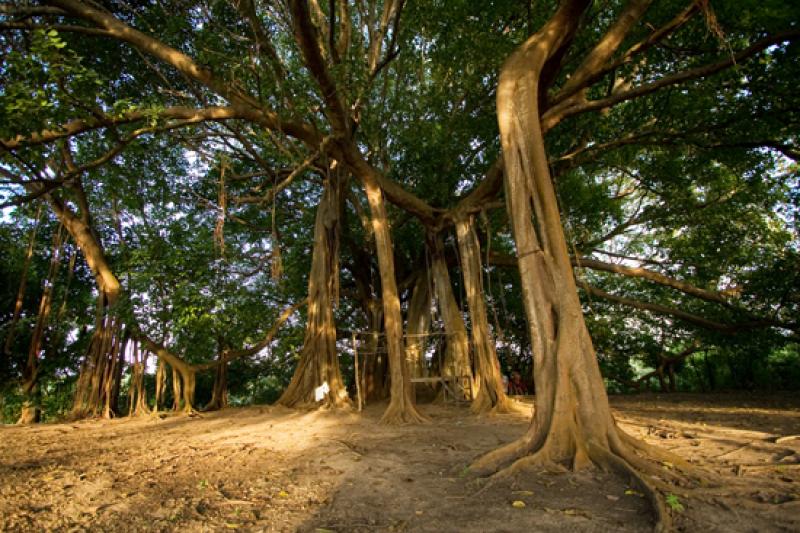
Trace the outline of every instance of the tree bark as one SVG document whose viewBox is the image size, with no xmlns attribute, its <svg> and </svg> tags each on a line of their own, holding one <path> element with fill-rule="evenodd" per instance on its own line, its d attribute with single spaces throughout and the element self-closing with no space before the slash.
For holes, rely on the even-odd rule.
<svg viewBox="0 0 800 533">
<path fill-rule="evenodd" d="M 456 222 L 456 230 L 461 260 L 462 274 L 466 291 L 472 329 L 472 342 L 474 350 L 474 364 L 475 372 L 473 388 L 474 396 L 471 408 L 474 412 L 509 412 L 510 404 L 505 392 L 493 334 L 490 329 L 485 305 L 479 240 L 474 228 L 474 219 L 471 215 Z"/>
<path fill-rule="evenodd" d="M 337 178 L 331 178 L 326 183 L 324 192 L 316 213 L 312 262 L 308 285 L 308 311 L 304 342 L 299 361 L 290 384 L 276 403 L 289 407 L 304 405 L 320 405 L 315 396 L 316 389 L 327 384 L 328 391 L 323 397 L 320 404 L 329 407 L 349 407 L 350 402 L 341 376 L 336 345 L 336 327 L 333 312 L 334 301 L 338 300 L 340 209 L 341 184 Z"/>
<path fill-rule="evenodd" d="M 431 297 L 429 287 L 428 270 L 420 272 L 417 277 L 409 304 L 407 315 L 407 327 L 406 358 L 408 362 L 412 377 L 422 377 L 426 371 L 425 353 L 428 345 L 427 340 L 430 325 Z"/>
<path fill-rule="evenodd" d="M 382 349 L 381 337 L 383 317 L 382 305 L 378 299 L 370 299 L 367 305 L 366 313 L 369 326 L 369 331 L 366 341 L 366 347 L 364 351 L 364 359 L 362 376 L 364 392 L 366 401 L 378 401 L 386 398 L 386 381 L 387 359 L 385 354 L 381 353 Z"/>
<path fill-rule="evenodd" d="M 498 117 L 505 168 L 506 199 L 514 236 L 522 285 L 522 296 L 530 331 L 537 391 L 535 414 L 524 437 L 481 457 L 471 468 L 478 473 L 491 473 L 508 466 L 502 475 L 508 475 L 530 466 L 550 462 L 565 463 L 575 468 L 596 464 L 634 477 L 657 510 L 657 529 L 668 527 L 668 516 L 662 498 L 640 472 L 663 474 L 663 469 L 634 453 L 634 449 L 652 456 L 659 453 L 620 431 L 612 415 L 596 356 L 584 321 L 571 266 L 543 138 L 540 104 L 547 86 L 540 86 L 552 61 L 559 61 L 564 49 L 570 42 L 582 14 L 589 4 L 588 0 L 565 1 L 550 20 L 507 59 L 501 70 L 497 96 Z"/>
<path fill-rule="evenodd" d="M 148 355 L 148 351 L 140 350 L 140 341 L 133 339 L 132 351 L 131 378 L 129 392 L 129 416 L 138 416 L 144 414 L 149 414 L 150 411 L 147 403 L 145 383 L 145 373 Z"/>
<path fill-rule="evenodd" d="M 423 422 L 427 419 L 419 413 L 415 405 L 409 370 L 405 355 L 403 339 L 403 327 L 394 266 L 394 254 L 389 223 L 383 193 L 378 183 L 377 173 L 361 157 L 354 145 L 350 145 L 346 154 L 348 164 L 363 185 L 371 211 L 371 220 L 380 273 L 385 334 L 390 373 L 390 403 L 380 422 L 390 424 Z"/>
<path fill-rule="evenodd" d="M 220 364 L 216 366 L 212 391 L 212 397 L 208 404 L 204 407 L 203 411 L 208 411 L 219 410 L 227 407 L 228 403 L 227 374 L 227 363 L 224 359 L 224 351 L 220 345 L 219 356 Z"/>
<path fill-rule="evenodd" d="M 428 245 L 430 250 L 434 285 L 439 310 L 444 326 L 446 339 L 445 358 L 439 371 L 441 376 L 450 376 L 463 377 L 472 380 L 473 376 L 470 361 L 468 336 L 461 311 L 455 299 L 445 257 L 444 245 L 441 234 L 428 237 Z M 473 400 L 470 394 L 470 387 L 460 384 L 458 393 L 465 399 Z"/>
<path fill-rule="evenodd" d="M 166 388 L 166 364 L 163 360 L 159 359 L 156 372 L 155 395 L 155 400 L 154 411 L 157 413 L 164 403 L 164 396 Z"/>
</svg>

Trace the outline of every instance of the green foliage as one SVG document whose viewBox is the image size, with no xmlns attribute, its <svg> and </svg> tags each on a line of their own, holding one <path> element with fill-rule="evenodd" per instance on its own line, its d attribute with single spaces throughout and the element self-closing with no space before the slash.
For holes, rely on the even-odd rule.
<svg viewBox="0 0 800 533">
<path fill-rule="evenodd" d="M 668 493 L 665 498 L 665 501 L 667 505 L 671 510 L 679 513 L 685 511 L 685 507 L 684 506 L 676 495 L 671 493 Z"/>
<path fill-rule="evenodd" d="M 578 277 L 609 293 L 733 325 L 768 319 L 781 325 L 723 335 L 668 315 L 653 313 L 583 295 L 587 320 L 609 389 L 627 393 L 635 380 L 696 341 L 705 349 L 676 364 L 679 390 L 799 387 L 797 329 L 800 286 L 800 187 L 797 154 L 800 64 L 797 41 L 776 44 L 750 61 L 603 110 L 570 117 L 547 134 L 547 146 L 571 253 L 648 269 L 697 287 L 729 294 L 726 306 L 701 300 L 643 279 L 577 268 Z M 66 149 L 76 164 L 90 166 L 53 193 L 73 209 L 83 209 L 73 184 L 80 182 L 88 201 L 88 214 L 128 297 L 115 311 L 191 363 L 209 362 L 223 350 L 255 344 L 285 306 L 305 297 L 313 245 L 313 225 L 323 183 L 334 171 L 331 157 L 316 157 L 272 203 L 236 200 L 264 195 L 317 150 L 251 119 L 179 125 L 162 117 L 165 108 L 226 105 L 226 99 L 128 43 L 96 35 L 58 31 L 45 25 L 36 29 L 3 29 L 0 44 L 0 139 L 26 135 L 79 119 L 119 122 L 54 143 L 0 154 L 5 180 L 0 198 L 20 198 L 29 192 L 30 180 L 64 171 Z M 366 60 L 369 34 L 361 25 L 376 16 L 355 5 L 347 13 L 354 28 L 348 48 L 327 63 L 346 108 L 354 110 L 352 132 L 368 163 L 436 208 L 447 209 L 480 183 L 500 152 L 495 112 L 497 74 L 506 56 L 554 12 L 556 1 L 537 3 L 531 13 L 518 1 L 423 0 L 406 3 L 399 32 L 391 38 L 400 52 L 371 77 Z M 189 56 L 223 82 L 273 109 L 284 125 L 302 123 L 323 136 L 330 133 L 323 96 L 303 59 L 287 14 L 270 2 L 259 3 L 257 16 L 283 65 L 277 70 L 232 2 L 108 3 L 109 14 Z M 723 60 L 771 32 L 796 27 L 800 16 L 797 5 L 776 0 L 714 3 L 723 39 L 697 15 L 665 41 L 604 75 L 586 91 L 588 99 L 606 97 L 619 80 L 642 85 L 672 73 Z M 46 417 L 62 412 L 92 329 L 92 275 L 81 259 L 68 295 L 61 269 L 55 301 L 68 301 L 67 319 L 48 328 L 48 338 L 66 339 L 44 358 L 42 378 Z M 369 212 L 360 184 L 351 179 L 341 208 L 345 225 L 340 248 L 341 300 L 335 316 L 340 329 L 366 329 L 364 299 L 381 297 L 373 245 L 359 215 Z M 230 364 L 228 380 L 233 404 L 273 401 L 291 375 L 304 336 L 302 311 L 262 355 Z M 503 370 L 529 373 L 533 365 L 517 270 L 486 264 L 484 283 Z M 18 409 L 14 393 L 24 360 L 46 268 L 53 221 L 40 234 L 13 355 L 0 368 L 7 412 Z M 6 334 L 32 214 L 26 205 L 0 218 L 0 277 L 0 334 Z M 395 206 L 389 208 L 403 306 L 410 299 L 409 279 L 427 265 L 423 224 Z M 554 95 L 626 3 L 615 1 L 591 6 L 548 96 Z M 505 210 L 484 204 L 479 234 L 485 251 L 509 256 L 516 252 Z M 674 17 L 686 2 L 656 2 L 625 39 L 623 51 Z M 200 404 L 211 396 L 212 376 L 198 377 L 197 393 Z M 456 298 L 463 301 L 458 260 L 450 263 Z M 444 229 L 447 252 L 455 258 L 452 230 Z M 270 275 L 279 253 L 284 267 L 279 280 Z M 351 360 L 343 355 L 341 363 L 349 380 Z M 124 123 L 132 113 L 143 113 L 145 120 Z M 119 148 L 104 164 L 91 165 Z M 223 201 L 227 218 L 218 228 Z"/>
</svg>

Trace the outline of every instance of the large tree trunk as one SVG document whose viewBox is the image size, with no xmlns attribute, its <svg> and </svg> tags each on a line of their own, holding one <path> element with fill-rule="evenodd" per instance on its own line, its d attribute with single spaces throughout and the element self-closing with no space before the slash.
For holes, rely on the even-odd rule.
<svg viewBox="0 0 800 533">
<path fill-rule="evenodd" d="M 556 462 L 579 468 L 593 463 L 635 477 L 658 511 L 658 528 L 666 526 L 667 516 L 661 497 L 637 470 L 644 470 L 662 477 L 670 474 L 656 464 L 652 465 L 634 452 L 659 453 L 620 431 L 612 415 L 594 350 L 584 321 L 562 227 L 557 200 L 549 170 L 540 118 L 540 103 L 544 98 L 539 85 L 549 58 L 559 60 L 561 46 L 569 42 L 588 0 L 575 0 L 563 4 L 547 24 L 514 52 L 502 67 L 497 96 L 498 116 L 505 168 L 506 199 L 513 230 L 522 285 L 522 295 L 531 336 L 537 392 L 534 418 L 523 438 L 481 457 L 471 468 L 478 473 L 491 473 L 511 464 L 504 474 L 510 474 L 528 466 Z"/>
<path fill-rule="evenodd" d="M 228 403 L 227 372 L 227 361 L 224 360 L 224 348 L 220 343 L 219 350 L 219 354 L 218 358 L 221 362 L 216 366 L 213 386 L 212 391 L 212 397 L 208 404 L 204 406 L 204 411 L 208 411 L 219 410 L 227 407 Z"/>
<path fill-rule="evenodd" d="M 470 408 L 475 412 L 509 412 L 510 405 L 505 392 L 493 335 L 490 331 L 484 298 L 479 239 L 474 229 L 473 216 L 457 220 L 456 228 L 462 271 L 469 309 L 472 329 L 472 339 L 474 350 L 474 399 Z"/>
<path fill-rule="evenodd" d="M 129 389 L 129 416 L 138 416 L 144 414 L 149 414 L 150 410 L 147 404 L 145 381 L 144 383 L 146 365 L 148 356 L 148 352 L 140 349 L 140 344 L 137 340 L 133 340 L 131 370 L 131 379 Z"/>
<path fill-rule="evenodd" d="M 472 380 L 472 370 L 470 360 L 468 336 L 461 311 L 455 299 L 445 258 L 444 245 L 440 234 L 428 237 L 428 245 L 431 257 L 434 285 L 439 311 L 443 322 L 446 338 L 444 362 L 439 370 L 441 376 L 455 376 L 468 381 Z M 459 379 L 458 390 L 454 391 L 464 399 L 472 400 L 470 390 L 475 390 L 466 383 L 462 383 Z"/>
<path fill-rule="evenodd" d="M 45 280 L 36 322 L 30 344 L 26 365 L 23 370 L 21 391 L 23 398 L 23 403 L 21 413 L 17 423 L 22 424 L 39 423 L 41 415 L 41 408 L 39 404 L 39 357 L 52 306 L 53 290 L 57 276 L 64 235 L 63 226 L 59 225 L 54 234 L 51 252 L 51 260 L 47 276 Z"/>
<path fill-rule="evenodd" d="M 427 271 L 422 271 L 417 277 L 407 311 L 407 329 L 406 356 L 412 377 L 423 377 L 426 372 L 425 354 L 428 345 L 427 338 L 430 326 L 431 298 L 428 275 Z"/>
<path fill-rule="evenodd" d="M 116 368 L 119 346 L 120 322 L 113 314 L 113 309 L 109 309 L 109 296 L 102 292 L 98 295 L 95 328 L 77 383 L 72 412 L 72 418 L 102 415 L 108 417 L 112 416 L 111 406 L 113 386 L 116 374 Z"/>
<path fill-rule="evenodd" d="M 418 411 L 415 404 L 409 369 L 405 356 L 402 318 L 394 265 L 394 253 L 384 197 L 374 170 L 361 157 L 354 146 L 350 146 L 346 156 L 349 164 L 363 185 L 370 208 L 372 226 L 380 273 L 384 321 L 384 326 L 390 373 L 390 403 L 382 418 L 382 423 L 394 424 L 399 423 L 419 423 L 427 420 Z"/>
<path fill-rule="evenodd" d="M 332 178 L 327 181 L 316 215 L 312 262 L 308 285 L 308 313 L 303 348 L 291 382 L 277 403 L 289 407 L 304 405 L 320 405 L 332 407 L 350 406 L 350 402 L 341 376 L 336 345 L 336 327 L 333 312 L 334 303 L 338 299 L 340 202 L 341 186 L 338 179 Z M 328 390 L 318 402 L 315 392 L 326 384 Z"/>
<path fill-rule="evenodd" d="M 382 305 L 378 299 L 370 299 L 367 303 L 366 315 L 369 326 L 369 331 L 366 338 L 366 346 L 363 351 L 364 357 L 362 376 L 363 388 L 366 401 L 378 401 L 386 398 L 386 390 L 387 358 L 382 352 L 381 336 L 383 317 Z"/>
<path fill-rule="evenodd" d="M 163 360 L 159 359 L 156 372 L 155 383 L 155 399 L 154 412 L 157 413 L 163 407 L 165 400 L 166 385 L 167 373 L 166 364 Z"/>
</svg>

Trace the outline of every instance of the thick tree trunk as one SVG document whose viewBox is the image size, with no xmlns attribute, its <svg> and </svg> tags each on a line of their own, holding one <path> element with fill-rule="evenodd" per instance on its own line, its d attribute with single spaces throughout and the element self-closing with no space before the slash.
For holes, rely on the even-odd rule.
<svg viewBox="0 0 800 533">
<path fill-rule="evenodd" d="M 39 375 L 39 360 L 42 344 L 52 308 L 53 290 L 57 276 L 64 235 L 63 227 L 59 225 L 53 237 L 50 266 L 45 280 L 36 322 L 30 344 L 26 365 L 23 370 L 21 390 L 23 398 L 22 410 L 17 423 L 22 424 L 39 423 L 41 416 L 40 395 L 38 379 Z"/>
<path fill-rule="evenodd" d="M 173 411 L 178 412 L 181 408 L 181 402 L 183 394 L 182 387 L 181 377 L 178 372 L 176 368 L 172 367 L 172 381 L 173 403 Z"/>
<path fill-rule="evenodd" d="M 129 416 L 138 416 L 144 414 L 149 414 L 150 411 L 147 403 L 145 383 L 145 373 L 148 355 L 146 351 L 140 350 L 140 343 L 134 339 L 132 349 L 131 379 L 129 393 Z"/>
<path fill-rule="evenodd" d="M 505 168 L 506 199 L 515 240 L 525 309 L 531 336 L 537 392 L 534 417 L 528 430 L 522 438 L 480 458 L 471 468 L 478 473 L 492 473 L 510 464 L 504 476 L 529 466 L 552 462 L 564 463 L 577 468 L 593 463 L 634 477 L 656 508 L 659 528 L 667 527 L 668 518 L 662 498 L 638 470 L 663 476 L 668 475 L 660 465 L 643 460 L 634 450 L 654 456 L 658 453 L 620 431 L 612 415 L 595 353 L 584 321 L 562 227 L 557 200 L 549 170 L 542 130 L 540 102 L 546 98 L 539 88 L 549 59 L 559 60 L 561 47 L 570 40 L 588 0 L 572 0 L 564 3 L 547 23 L 512 54 L 501 70 L 497 98 L 498 116 Z"/>
<path fill-rule="evenodd" d="M 405 356 L 403 337 L 403 326 L 394 265 L 394 253 L 384 197 L 374 171 L 351 146 L 347 155 L 347 162 L 363 185 L 370 208 L 372 226 L 380 273 L 385 334 L 390 374 L 390 403 L 381 420 L 384 423 L 392 424 L 401 423 L 419 423 L 427 420 L 418 411 L 415 404 L 409 369 Z"/>
<path fill-rule="evenodd" d="M 316 215 L 312 263 L 308 284 L 308 311 L 304 342 L 299 361 L 291 381 L 277 403 L 289 407 L 304 405 L 322 405 L 330 407 L 349 407 L 350 402 L 341 376 L 336 345 L 336 327 L 332 308 L 338 297 L 340 200 L 341 186 L 336 179 L 330 179 L 326 184 Z M 317 390 L 323 391 L 328 388 L 318 400 Z"/>
<path fill-rule="evenodd" d="M 77 418 L 101 415 L 108 417 L 112 416 L 111 407 L 119 348 L 120 322 L 111 314 L 114 310 L 109 310 L 109 296 L 101 292 L 98 296 L 96 321 L 95 328 L 77 383 L 72 412 L 72 417 Z"/>
<path fill-rule="evenodd" d="M 425 356 L 428 344 L 427 339 L 430 326 L 431 298 L 428 275 L 427 271 L 422 271 L 417 277 L 412 294 L 407 313 L 407 329 L 406 356 L 412 377 L 423 377 L 426 372 L 426 365 Z"/>
<path fill-rule="evenodd" d="M 157 367 L 155 383 L 155 401 L 154 410 L 156 413 L 163 407 L 165 399 L 166 383 L 167 375 L 166 364 L 163 360 L 159 359 Z"/>
<path fill-rule="evenodd" d="M 386 384 L 387 358 L 383 351 L 381 337 L 383 317 L 382 306 L 379 300 L 371 299 L 367 305 L 366 313 L 369 326 L 369 332 L 366 338 L 366 345 L 363 351 L 364 357 L 362 376 L 364 394 L 366 401 L 378 401 L 386 398 Z"/>
<path fill-rule="evenodd" d="M 474 349 L 474 399 L 470 408 L 475 412 L 509 412 L 510 405 L 504 389 L 501 371 L 493 335 L 490 331 L 484 297 L 479 241 L 474 228 L 472 216 L 457 220 L 456 228 L 462 271 L 469 309 L 472 329 L 472 341 Z"/>
<path fill-rule="evenodd" d="M 212 391 L 212 397 L 208 404 L 204 407 L 203 411 L 208 411 L 219 410 L 227 407 L 228 403 L 227 372 L 227 363 L 224 359 L 224 354 L 223 347 L 220 346 L 218 359 L 222 362 L 216 366 L 213 386 Z"/>
<path fill-rule="evenodd" d="M 439 372 L 441 376 L 455 376 L 471 381 L 473 377 L 470 361 L 468 336 L 461 311 L 454 296 L 451 281 L 446 263 L 443 243 L 441 235 L 428 236 L 428 244 L 431 256 L 434 287 L 438 306 L 444 327 L 446 339 L 445 357 Z M 472 400 L 469 383 L 460 383 L 457 392 L 463 399 Z"/>
</svg>

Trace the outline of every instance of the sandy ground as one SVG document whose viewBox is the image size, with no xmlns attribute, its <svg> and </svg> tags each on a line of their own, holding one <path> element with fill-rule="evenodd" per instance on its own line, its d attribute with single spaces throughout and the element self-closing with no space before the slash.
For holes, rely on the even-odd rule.
<svg viewBox="0 0 800 533">
<path fill-rule="evenodd" d="M 369 406 L 364 412 L 303 412 L 264 406 L 187 416 L 150 417 L 24 427 L 0 426 L 0 531 L 299 531 L 315 533 L 365 531 L 483 532 L 488 531 L 650 531 L 653 520 L 647 504 L 629 480 L 595 470 L 575 473 L 532 471 L 486 488 L 485 482 L 465 476 L 465 467 L 476 457 L 524 433 L 532 406 L 521 402 L 519 414 L 475 418 L 464 406 L 420 405 L 432 424 L 391 428 L 377 424 L 384 405 Z M 687 493 L 677 489 L 673 516 L 677 529 L 685 531 L 800 531 L 800 436 L 800 401 L 800 397 L 733 395 L 646 395 L 611 398 L 621 426 L 629 432 L 724 476 L 724 485 Z"/>
</svg>

